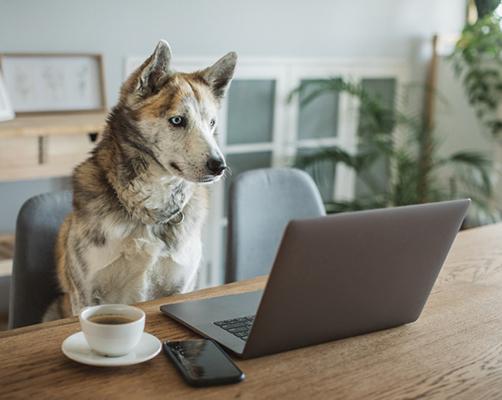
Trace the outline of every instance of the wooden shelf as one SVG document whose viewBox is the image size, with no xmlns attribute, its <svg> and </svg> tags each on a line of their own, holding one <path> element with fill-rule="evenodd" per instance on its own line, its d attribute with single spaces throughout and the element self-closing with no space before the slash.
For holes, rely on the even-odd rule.
<svg viewBox="0 0 502 400">
<path fill-rule="evenodd" d="M 31 137 L 36 136 L 69 135 L 78 135 L 92 133 L 100 133 L 104 129 L 107 112 L 93 112 L 89 113 L 83 112 L 81 113 L 58 113 L 42 115 L 19 116 L 12 120 L 0 122 L 0 139 L 7 137 L 14 137 L 27 136 Z"/>
<path fill-rule="evenodd" d="M 106 113 L 102 112 L 83 113 L 62 113 L 43 115 L 20 116 L 10 121 L 0 122 L 0 181 L 13 181 L 48 177 L 67 176 L 71 174 L 74 167 L 86 159 L 95 145 L 98 136 L 104 131 L 106 119 Z"/>
</svg>

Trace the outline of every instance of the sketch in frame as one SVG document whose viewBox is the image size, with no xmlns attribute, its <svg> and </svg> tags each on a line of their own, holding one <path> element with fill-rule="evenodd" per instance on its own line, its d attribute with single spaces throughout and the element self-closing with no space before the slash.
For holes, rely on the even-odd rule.
<svg viewBox="0 0 502 400">
<path fill-rule="evenodd" d="M 17 114 L 74 111 L 103 111 L 106 107 L 105 103 L 103 69 L 101 56 L 90 54 L 12 54 L 0 54 L 0 66 L 13 108 Z"/>
<path fill-rule="evenodd" d="M 11 104 L 3 78 L 0 72 L 0 121 L 5 121 L 13 119 L 15 115 Z"/>
</svg>

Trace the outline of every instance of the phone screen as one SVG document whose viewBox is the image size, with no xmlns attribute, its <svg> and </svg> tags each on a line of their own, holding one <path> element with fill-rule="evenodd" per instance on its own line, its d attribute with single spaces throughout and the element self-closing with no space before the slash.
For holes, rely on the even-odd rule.
<svg viewBox="0 0 502 400">
<path fill-rule="evenodd" d="M 242 379 L 243 373 L 236 367 L 228 356 L 212 341 L 203 339 L 201 340 L 193 340 L 174 342 L 166 342 L 165 344 L 182 367 L 185 373 L 193 380 L 215 381 L 224 380 L 231 378 L 238 380 Z"/>
</svg>

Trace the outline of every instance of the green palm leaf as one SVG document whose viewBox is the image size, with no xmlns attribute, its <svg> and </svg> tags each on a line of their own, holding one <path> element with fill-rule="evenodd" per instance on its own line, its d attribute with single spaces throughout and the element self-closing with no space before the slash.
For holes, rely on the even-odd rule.
<svg viewBox="0 0 502 400">
<path fill-rule="evenodd" d="M 446 158 L 440 160 L 438 164 L 452 164 L 455 166 L 463 166 L 470 169 L 470 177 L 465 179 L 469 179 L 478 184 L 478 188 L 482 191 L 485 196 L 491 196 L 493 193 L 493 186 L 491 176 L 491 171 L 492 163 L 483 153 L 468 151 L 461 151 L 453 154 Z"/>
</svg>

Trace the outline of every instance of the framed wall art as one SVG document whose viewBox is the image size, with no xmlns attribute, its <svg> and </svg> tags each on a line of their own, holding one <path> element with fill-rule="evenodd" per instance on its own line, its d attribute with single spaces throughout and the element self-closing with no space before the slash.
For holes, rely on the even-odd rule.
<svg viewBox="0 0 502 400">
<path fill-rule="evenodd" d="M 9 120 L 14 118 L 14 112 L 12 107 L 3 78 L 0 72 L 0 121 L 4 121 Z"/>
<path fill-rule="evenodd" d="M 14 112 L 18 114 L 87 111 L 103 111 L 106 107 L 104 76 L 102 57 L 97 54 L 41 54 L 19 53 L 5 53 L 0 55 L 0 70 L 4 77 L 5 84 Z"/>
</svg>

